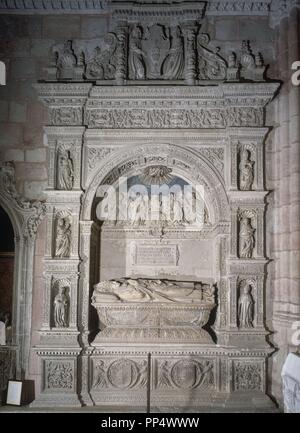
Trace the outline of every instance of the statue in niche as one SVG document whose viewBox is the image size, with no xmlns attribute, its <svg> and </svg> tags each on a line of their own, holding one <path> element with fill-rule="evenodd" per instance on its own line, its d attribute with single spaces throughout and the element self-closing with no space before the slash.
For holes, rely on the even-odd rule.
<svg viewBox="0 0 300 433">
<path fill-rule="evenodd" d="M 241 288 L 241 291 L 238 302 L 238 317 L 239 327 L 242 328 L 249 328 L 253 327 L 254 306 L 254 302 L 251 293 L 251 285 L 247 283 Z"/>
<path fill-rule="evenodd" d="M 142 35 L 142 31 L 140 27 L 136 26 L 132 31 L 130 36 L 129 51 L 129 60 L 128 58 L 129 65 L 134 77 L 134 79 L 138 80 L 142 80 L 146 78 L 145 58 L 145 54 L 143 50 L 141 45 Z"/>
<path fill-rule="evenodd" d="M 147 219 L 147 209 L 148 209 L 146 201 L 143 195 L 139 192 L 137 192 L 135 197 L 130 196 L 128 200 L 128 219 L 131 224 L 144 224 Z"/>
<path fill-rule="evenodd" d="M 255 230 L 251 225 L 251 218 L 249 218 L 244 216 L 241 218 L 240 225 L 240 257 L 243 258 L 252 258 L 255 243 L 255 239 L 254 234 Z"/>
<path fill-rule="evenodd" d="M 68 309 L 69 303 L 68 298 L 65 292 L 66 292 L 66 288 L 68 287 L 63 281 L 59 281 L 57 285 L 58 287 L 58 292 L 54 299 L 54 321 L 55 327 L 63 328 L 64 327 L 68 327 Z"/>
<path fill-rule="evenodd" d="M 70 151 L 64 149 L 60 149 L 58 153 L 58 167 L 57 184 L 57 188 L 61 190 L 70 190 L 73 188 L 74 176 L 73 163 L 72 159 L 70 155 Z"/>
<path fill-rule="evenodd" d="M 241 157 L 239 166 L 240 176 L 240 189 L 243 191 L 247 191 L 251 190 L 254 179 L 254 168 L 253 170 L 254 163 L 250 158 L 250 152 L 246 149 L 245 149 L 241 151 Z"/>
<path fill-rule="evenodd" d="M 68 217 L 62 217 L 57 219 L 56 232 L 56 241 L 55 256 L 61 258 L 69 257 L 70 256 L 71 244 L 71 225 Z"/>
<path fill-rule="evenodd" d="M 179 79 L 182 77 L 184 69 L 184 58 L 183 41 L 180 28 L 178 26 L 171 29 L 171 39 L 172 41 L 170 50 L 162 66 L 163 74 L 163 79 Z"/>
<path fill-rule="evenodd" d="M 65 43 L 63 47 L 62 52 L 57 51 L 56 53 L 58 57 L 57 63 L 58 77 L 60 79 L 71 79 L 73 78 L 74 70 L 74 66 L 75 68 L 77 62 L 74 53 L 72 46 L 72 40 L 71 42 L 70 40 Z"/>
</svg>

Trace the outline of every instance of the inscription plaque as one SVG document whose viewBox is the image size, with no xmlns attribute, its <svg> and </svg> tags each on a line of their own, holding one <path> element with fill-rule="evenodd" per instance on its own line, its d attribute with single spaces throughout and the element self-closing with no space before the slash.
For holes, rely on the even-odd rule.
<svg viewBox="0 0 300 433">
<path fill-rule="evenodd" d="M 134 264 L 137 266 L 177 266 L 178 264 L 179 256 L 178 245 L 136 245 L 134 259 Z"/>
</svg>

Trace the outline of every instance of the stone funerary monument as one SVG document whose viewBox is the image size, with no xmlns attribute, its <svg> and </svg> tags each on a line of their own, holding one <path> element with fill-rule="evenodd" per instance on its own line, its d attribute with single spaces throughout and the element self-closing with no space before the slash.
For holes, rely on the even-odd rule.
<svg viewBox="0 0 300 433">
<path fill-rule="evenodd" d="M 208 32 L 202 30 L 207 2 L 167 2 L 111 2 L 110 30 L 102 37 L 87 40 L 72 38 L 51 46 L 51 59 L 43 79 L 34 86 L 49 115 L 49 123 L 44 129 L 48 145 L 48 175 L 47 198 L 44 208 L 46 227 L 46 250 L 44 258 L 43 319 L 38 342 L 33 349 L 39 360 L 41 382 L 33 406 L 146 406 L 148 386 L 152 406 L 180 410 L 270 410 L 274 407 L 266 389 L 268 364 L 273 350 L 267 339 L 266 282 L 269 266 L 266 250 L 265 230 L 266 222 L 265 141 L 269 131 L 265 108 L 279 91 L 280 82 L 268 79 L 263 50 L 242 39 L 229 54 L 214 48 Z M 145 203 L 153 197 L 149 187 L 154 184 L 202 187 L 203 220 L 199 227 L 191 222 L 175 194 L 170 196 L 172 216 L 149 221 Z M 104 202 L 98 193 L 105 184 L 114 187 L 120 200 L 123 182 L 128 186 L 143 185 L 146 194 L 127 197 L 129 218 L 120 218 L 121 206 L 117 209 L 119 218 L 101 221 L 97 210 Z M 12 175 L 12 166 L 7 162 L 2 168 L 8 186 Z M 158 214 L 162 217 L 163 195 L 158 195 Z"/>
</svg>

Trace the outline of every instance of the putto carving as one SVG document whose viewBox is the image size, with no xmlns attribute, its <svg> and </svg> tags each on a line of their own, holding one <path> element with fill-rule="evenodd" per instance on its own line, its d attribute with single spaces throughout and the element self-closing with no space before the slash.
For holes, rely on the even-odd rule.
<svg viewBox="0 0 300 433">
<path fill-rule="evenodd" d="M 63 145 L 58 149 L 57 162 L 57 189 L 62 190 L 71 190 L 73 187 L 74 179 L 74 175 L 73 160 L 71 156 L 70 150 L 66 149 Z"/>
<path fill-rule="evenodd" d="M 238 324 L 239 328 L 253 328 L 254 312 L 254 302 L 252 294 L 252 282 L 247 280 L 246 281 L 242 281 L 239 285 L 238 313 Z"/>
<path fill-rule="evenodd" d="M 204 34 L 199 34 L 197 39 L 198 55 L 198 61 L 199 79 L 204 80 L 225 80 L 227 67 L 225 60 L 217 53 L 212 52 L 207 46 L 208 46 L 210 39 L 208 35 Z"/>
<path fill-rule="evenodd" d="M 240 151 L 239 177 L 239 182 L 240 190 L 245 191 L 250 191 L 252 188 L 253 183 L 254 179 L 254 161 L 251 160 L 251 154 L 249 150 L 248 149 L 242 148 Z"/>
<path fill-rule="evenodd" d="M 65 279 L 62 279 L 54 281 L 53 288 L 57 293 L 54 298 L 53 307 L 53 318 L 55 327 L 59 328 L 63 328 L 68 327 L 69 317 L 69 297 L 67 293 L 70 289 L 70 282 Z"/>
<path fill-rule="evenodd" d="M 71 215 L 67 212 L 63 211 L 57 213 L 55 220 L 55 257 L 62 258 L 66 258 L 70 256 L 71 248 Z"/>
</svg>

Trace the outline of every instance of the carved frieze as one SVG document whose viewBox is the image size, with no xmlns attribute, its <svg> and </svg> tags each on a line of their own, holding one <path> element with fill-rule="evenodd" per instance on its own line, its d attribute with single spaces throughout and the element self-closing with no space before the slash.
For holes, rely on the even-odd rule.
<svg viewBox="0 0 300 433">
<path fill-rule="evenodd" d="M 204 389 L 213 389 L 215 384 L 214 367 L 213 361 L 209 360 L 195 360 L 191 359 L 173 360 L 165 360 L 157 361 L 156 386 L 157 389 L 179 389 L 183 390 Z"/>
<path fill-rule="evenodd" d="M 147 360 L 141 360 L 139 361 L 127 358 L 120 358 L 116 360 L 95 360 L 93 363 L 93 375 L 92 390 L 111 389 L 125 390 L 132 389 L 140 389 L 145 387 L 147 382 L 148 367 Z"/>
</svg>

